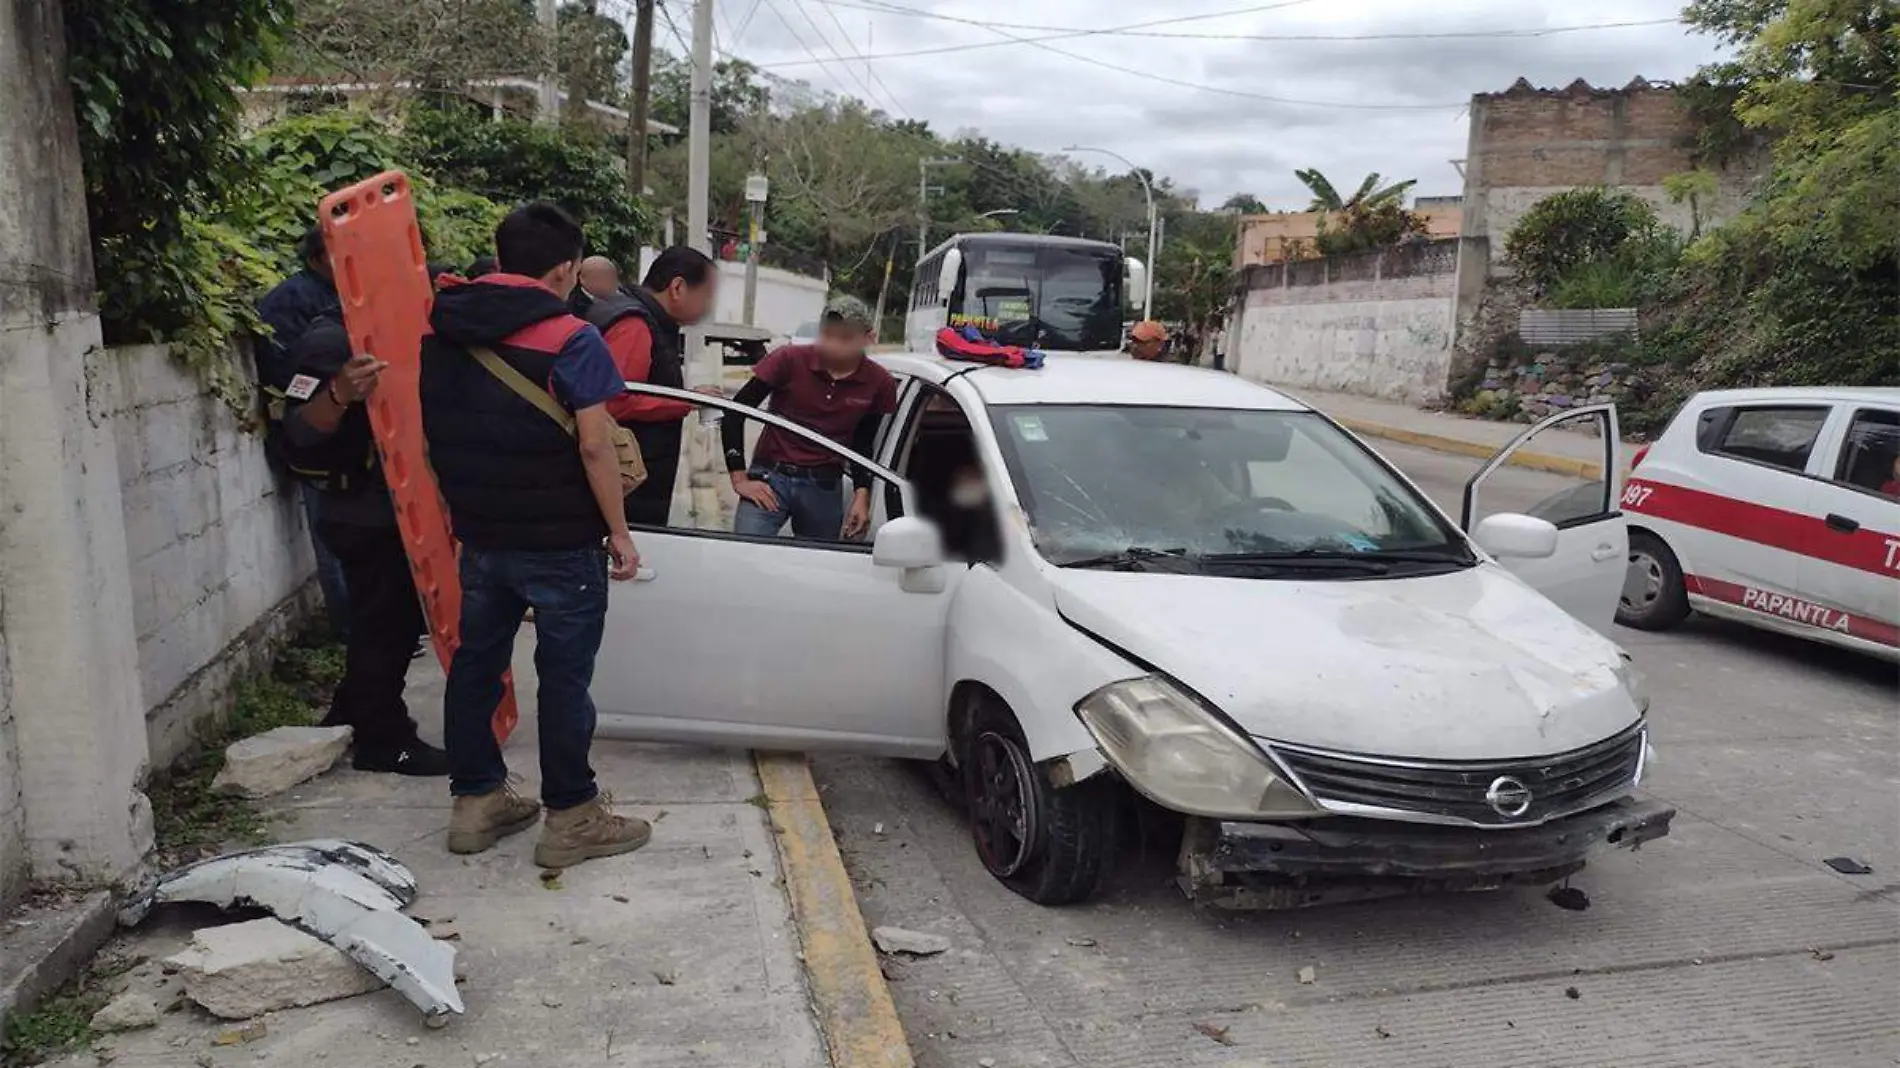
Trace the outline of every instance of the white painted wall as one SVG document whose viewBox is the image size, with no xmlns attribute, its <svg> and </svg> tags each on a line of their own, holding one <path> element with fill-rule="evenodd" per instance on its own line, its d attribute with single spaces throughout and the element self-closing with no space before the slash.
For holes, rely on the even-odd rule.
<svg viewBox="0 0 1900 1068">
<path fill-rule="evenodd" d="M 779 269 L 761 266 L 759 270 L 754 325 L 786 337 L 803 325 L 816 321 L 822 313 L 829 287 L 823 280 Z M 743 263 L 723 261 L 719 264 L 720 282 L 713 319 L 721 323 L 738 324 L 743 322 L 745 268 Z"/>
<path fill-rule="evenodd" d="M 1422 405 L 1443 398 L 1449 369 L 1453 316 L 1454 275 L 1450 270 L 1433 274 L 1254 289 L 1247 293 L 1236 322 L 1230 322 L 1226 364 L 1243 377 L 1273 385 L 1350 393 Z"/>
<path fill-rule="evenodd" d="M 266 461 L 261 436 L 244 428 L 228 405 L 207 394 L 197 374 L 172 358 L 162 345 L 95 350 L 87 359 L 96 419 L 109 428 L 116 442 L 140 686 L 153 764 L 162 767 L 181 753 L 203 718 L 224 708 L 233 682 L 261 666 L 273 643 L 306 615 L 307 586 L 315 568 L 309 538 L 291 483 L 281 482 Z M 233 365 L 249 369 L 249 358 L 234 351 Z"/>
</svg>

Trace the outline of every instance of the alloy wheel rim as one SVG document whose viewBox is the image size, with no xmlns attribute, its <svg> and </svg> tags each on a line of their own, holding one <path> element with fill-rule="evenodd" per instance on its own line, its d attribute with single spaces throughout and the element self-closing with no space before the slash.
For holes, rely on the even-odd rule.
<svg viewBox="0 0 1900 1068">
<path fill-rule="evenodd" d="M 974 784 L 971 800 L 971 817 L 977 848 L 985 867 L 996 876 L 1007 878 L 1016 875 L 1028 864 L 1033 849 L 1034 797 L 1029 778 L 1031 770 L 1026 756 L 1012 738 L 993 732 L 984 732 L 975 739 L 972 749 Z"/>
</svg>

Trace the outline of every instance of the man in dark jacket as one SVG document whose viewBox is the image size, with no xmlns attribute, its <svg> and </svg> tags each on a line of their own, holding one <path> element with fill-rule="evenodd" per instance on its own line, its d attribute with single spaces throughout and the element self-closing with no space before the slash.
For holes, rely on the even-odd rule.
<svg viewBox="0 0 1900 1068">
<path fill-rule="evenodd" d="M 685 246 L 664 249 L 649 268 L 642 285 L 631 292 L 594 296 L 585 318 L 602 332 L 623 380 L 684 388 L 684 348 L 682 326 L 699 322 L 712 310 L 716 294 L 717 268 L 706 255 Z M 608 402 L 608 409 L 615 419 L 632 430 L 640 444 L 649 477 L 627 498 L 627 515 L 630 525 L 664 527 L 667 523 L 681 454 L 682 424 L 694 407 L 683 401 L 628 393 Z"/>
<path fill-rule="evenodd" d="M 369 356 L 352 357 L 346 330 L 337 318 L 319 317 L 287 349 L 295 372 L 287 387 L 284 426 L 286 459 L 317 497 L 316 535 L 341 564 L 350 593 L 346 669 L 323 725 L 348 725 L 354 730 L 354 766 L 360 770 L 420 776 L 447 775 L 446 753 L 421 741 L 403 699 L 404 681 L 423 618 L 409 563 L 372 437 L 365 401 L 375 391 L 384 363 Z"/>
<path fill-rule="evenodd" d="M 515 794 L 491 724 L 520 625 L 531 607 L 535 617 L 541 790 L 548 820 L 533 855 L 537 864 L 557 868 L 637 849 L 651 837 L 646 822 L 616 815 L 588 763 L 596 712 L 588 691 L 605 624 L 609 581 L 633 578 L 639 559 L 627 528 L 612 418 L 605 403 L 625 389 L 598 330 L 569 314 L 565 298 L 574 285 L 584 242 L 579 225 L 558 208 L 535 202 L 512 211 L 496 230 L 497 271 L 474 281 L 445 285 L 436 296 L 422 350 L 420 397 L 430 462 L 462 548 L 460 641 L 448 672 L 444 717 L 454 806 L 447 841 L 451 852 L 476 853 L 535 823 L 541 807 Z M 543 406 L 559 406 L 559 422 Z"/>
<path fill-rule="evenodd" d="M 320 230 L 312 226 L 297 243 L 302 268 L 271 289 L 256 305 L 259 317 L 268 330 L 255 339 L 254 355 L 260 383 L 272 405 L 282 404 L 282 394 L 296 371 L 288 350 L 315 320 L 326 317 L 340 319 L 340 303 Z M 316 534 L 320 506 L 314 488 L 305 486 L 299 490 L 306 521 L 311 529 L 319 581 L 330 626 L 345 641 L 349 638 L 347 584 L 341 564 Z"/>
</svg>

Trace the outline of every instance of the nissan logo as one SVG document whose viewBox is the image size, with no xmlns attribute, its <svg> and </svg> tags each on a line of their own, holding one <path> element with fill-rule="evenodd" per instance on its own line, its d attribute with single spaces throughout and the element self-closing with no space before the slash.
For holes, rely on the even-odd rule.
<svg viewBox="0 0 1900 1068">
<path fill-rule="evenodd" d="M 1485 794 L 1485 800 L 1495 812 L 1509 820 L 1523 816 L 1532 806 L 1533 796 L 1529 788 L 1518 779 L 1508 776 L 1501 776 L 1491 782 Z"/>
</svg>

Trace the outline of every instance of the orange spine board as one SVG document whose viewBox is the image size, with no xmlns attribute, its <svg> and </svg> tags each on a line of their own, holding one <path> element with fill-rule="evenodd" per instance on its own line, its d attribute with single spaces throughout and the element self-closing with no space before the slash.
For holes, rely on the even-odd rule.
<svg viewBox="0 0 1900 1068">
<path fill-rule="evenodd" d="M 427 459 L 419 394 L 421 340 L 426 333 L 433 297 L 408 178 L 400 171 L 388 171 L 327 195 L 320 204 L 320 223 L 353 353 L 373 355 L 389 364 L 368 404 L 371 422 L 415 581 L 427 617 L 435 651 L 446 671 L 458 644 L 461 596 L 456 550 L 447 513 Z M 505 742 L 519 718 L 511 677 L 505 677 L 502 697 L 492 717 L 496 739 Z"/>
</svg>

